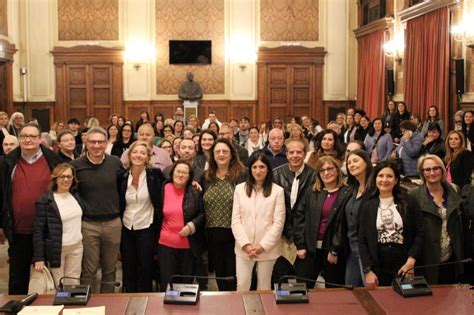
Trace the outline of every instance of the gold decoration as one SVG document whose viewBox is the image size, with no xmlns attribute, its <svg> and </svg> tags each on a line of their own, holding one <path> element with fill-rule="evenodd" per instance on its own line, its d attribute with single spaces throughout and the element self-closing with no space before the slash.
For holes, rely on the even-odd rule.
<svg viewBox="0 0 474 315">
<path fill-rule="evenodd" d="M 319 0 L 261 0 L 261 40 L 266 41 L 319 41 Z"/>
<path fill-rule="evenodd" d="M 58 0 L 58 33 L 59 40 L 119 40 L 119 33 L 118 0 Z"/>
<path fill-rule="evenodd" d="M 224 0 L 156 0 L 155 4 L 156 10 L 156 68 L 157 77 L 156 88 L 156 93 L 160 95 L 177 95 L 181 83 L 185 80 L 187 71 L 193 72 L 195 80 L 201 84 L 204 94 L 225 94 L 225 81 L 224 70 L 225 66 L 224 51 Z M 212 65 L 169 65 L 169 40 L 212 40 Z"/>
</svg>

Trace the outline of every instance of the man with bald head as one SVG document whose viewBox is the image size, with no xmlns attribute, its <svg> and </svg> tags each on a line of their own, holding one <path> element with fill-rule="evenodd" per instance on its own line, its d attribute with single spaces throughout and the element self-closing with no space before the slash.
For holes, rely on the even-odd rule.
<svg viewBox="0 0 474 315">
<path fill-rule="evenodd" d="M 152 149 L 152 154 L 149 162 L 151 167 L 158 168 L 164 171 L 168 166 L 172 165 L 171 159 L 168 153 L 163 149 L 157 146 L 153 146 L 153 142 L 155 135 L 154 129 L 150 123 L 143 123 L 139 128 L 137 132 L 137 140 L 144 141 L 149 144 Z M 128 165 L 129 161 L 128 158 L 128 149 L 121 155 L 121 160 L 124 165 Z"/>
<path fill-rule="evenodd" d="M 3 150 L 5 155 L 6 155 L 12 151 L 19 146 L 19 144 L 18 140 L 15 136 L 11 135 L 7 135 L 4 139 L 2 145 Z"/>
<path fill-rule="evenodd" d="M 269 133 L 268 140 L 269 144 L 261 150 L 264 154 L 269 160 L 273 170 L 277 167 L 289 163 L 286 154 L 286 149 L 284 143 L 284 135 L 282 130 L 277 128 L 273 128 Z M 256 151 L 252 154 L 255 154 L 260 151 Z"/>
</svg>

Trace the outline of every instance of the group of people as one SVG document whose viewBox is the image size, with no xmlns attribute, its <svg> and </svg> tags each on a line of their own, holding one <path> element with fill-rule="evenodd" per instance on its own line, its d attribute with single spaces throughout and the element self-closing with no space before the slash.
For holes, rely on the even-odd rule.
<svg viewBox="0 0 474 315">
<path fill-rule="evenodd" d="M 56 123 L 49 133 L 42 133 L 37 123 L 0 113 L 4 155 L 0 159 L 0 242 L 9 241 L 9 294 L 26 294 L 31 272 L 42 272 L 49 266 L 55 282 L 100 284 L 100 292 L 114 292 L 118 258 L 123 264 L 123 292 L 147 292 L 166 289 L 174 274 L 189 275 L 189 279 L 177 279 L 173 281 L 193 281 L 193 277 L 215 272 L 220 291 L 268 289 L 283 276 L 294 275 L 310 279 L 323 275 L 327 287 L 339 284 L 373 287 L 390 284 L 397 275 L 412 276 L 416 265 L 454 262 L 450 264 L 416 270 L 431 283 L 473 282 L 472 267 L 453 263 L 472 256 L 474 208 L 474 194 L 470 181 L 472 169 L 471 138 L 472 112 L 463 113 L 462 129 L 449 131 L 446 141 L 442 140 L 445 126 L 432 107 L 428 112 L 427 126 L 408 112 L 406 104 L 390 102 L 384 116 L 371 120 L 361 109 L 348 109 L 324 128 L 311 117 L 293 117 L 287 126 L 280 118 L 252 126 L 248 116 L 221 123 L 213 111 L 201 126 L 196 116 L 185 117 L 181 107 L 177 108 L 174 117 L 166 119 L 158 113 L 153 122 L 144 111 L 136 124 L 116 114 L 110 117 L 110 126 L 103 130 L 95 118 L 89 118 L 82 128 L 78 118 Z M 419 175 L 422 184 L 408 191 L 401 186 L 403 179 Z M 208 281 L 198 278 L 198 282 L 206 289 Z M 96 279 L 100 267 L 103 279 Z"/>
</svg>

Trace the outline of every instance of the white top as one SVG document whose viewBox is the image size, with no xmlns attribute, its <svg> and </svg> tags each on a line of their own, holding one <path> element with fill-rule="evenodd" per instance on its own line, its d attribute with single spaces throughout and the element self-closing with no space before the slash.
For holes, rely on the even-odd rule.
<svg viewBox="0 0 474 315">
<path fill-rule="evenodd" d="M 54 193 L 53 195 L 59 211 L 62 223 L 62 246 L 73 245 L 79 243 L 82 239 L 81 225 L 82 215 L 82 210 L 79 204 L 70 192 L 65 193 Z"/>
<path fill-rule="evenodd" d="M 378 239 L 378 243 L 385 244 L 392 243 L 399 244 L 403 244 L 403 222 L 400 214 L 397 209 L 397 207 L 394 203 L 394 197 L 388 198 L 380 198 L 380 202 L 378 207 L 376 223 Z"/>
<path fill-rule="evenodd" d="M 105 152 L 106 154 L 111 155 L 111 151 L 113 147 L 113 143 L 109 142 L 108 141 L 107 146 Z"/>
<path fill-rule="evenodd" d="M 139 177 L 138 191 L 132 184 L 133 176 L 130 174 L 128 178 L 127 190 L 125 195 L 126 205 L 123 217 L 123 225 L 130 230 L 141 230 L 150 227 L 153 221 L 154 209 L 149 195 L 147 183 L 146 172 L 144 169 Z"/>
</svg>

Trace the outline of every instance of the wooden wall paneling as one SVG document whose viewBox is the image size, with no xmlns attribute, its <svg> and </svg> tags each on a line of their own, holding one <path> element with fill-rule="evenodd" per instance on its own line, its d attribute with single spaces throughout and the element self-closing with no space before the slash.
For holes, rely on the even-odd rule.
<svg viewBox="0 0 474 315">
<path fill-rule="evenodd" d="M 125 116 L 125 119 L 130 120 L 134 123 L 138 121 L 140 113 L 144 111 L 148 112 L 150 114 L 150 118 L 153 119 L 153 115 L 150 111 L 150 102 L 148 101 L 125 101 L 124 104 L 124 112 L 118 114 Z"/>
<path fill-rule="evenodd" d="M 168 118 L 172 118 L 174 115 L 177 106 L 182 106 L 182 101 L 180 100 L 177 100 L 173 101 L 157 101 L 152 103 L 150 115 L 151 114 L 153 118 L 158 112 L 164 115 L 165 119 Z"/>
<path fill-rule="evenodd" d="M 0 59 L 4 64 L 4 74 L 3 81 L 4 93 L 3 97 L 5 103 L 2 102 L 2 110 L 12 113 L 14 105 L 13 104 L 13 69 L 14 55 L 17 51 L 14 44 L 12 44 L 6 40 L 0 38 L 0 45 L 2 49 L 0 52 Z"/>
<path fill-rule="evenodd" d="M 324 110 L 324 114 L 319 119 L 322 126 L 326 126 L 329 121 L 334 120 L 339 112 L 345 112 L 348 107 L 354 107 L 355 105 L 355 101 L 353 100 L 339 100 L 335 101 L 324 101 L 324 106 L 323 104 Z"/>
<path fill-rule="evenodd" d="M 230 118 L 231 113 L 229 103 L 225 101 L 203 101 L 202 103 L 203 115 L 201 111 L 199 111 L 199 113 L 200 121 L 204 122 L 205 119 L 209 116 L 209 112 L 211 111 L 215 111 L 216 113 L 217 118 L 222 122 L 228 122 Z"/>
<path fill-rule="evenodd" d="M 257 120 L 256 109 L 256 102 L 254 101 L 230 101 L 230 105 L 232 109 L 231 113 L 231 117 L 230 116 L 227 120 L 228 121 L 232 118 L 239 120 L 243 117 L 245 116 L 249 118 L 250 120 L 251 125 L 258 125 L 259 121 Z"/>
<path fill-rule="evenodd" d="M 39 119 L 40 117 L 36 117 L 35 112 L 40 113 L 42 117 L 47 116 L 49 119 L 46 121 L 39 121 L 42 131 L 48 132 L 50 127 L 54 122 L 54 114 L 55 102 L 13 102 L 12 105 L 12 111 L 8 113 L 10 113 L 18 111 L 23 113 L 26 119 L 35 118 Z M 47 113 L 43 112 L 46 111 Z"/>
</svg>

